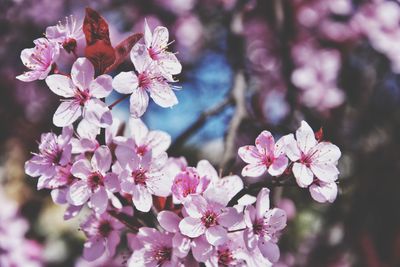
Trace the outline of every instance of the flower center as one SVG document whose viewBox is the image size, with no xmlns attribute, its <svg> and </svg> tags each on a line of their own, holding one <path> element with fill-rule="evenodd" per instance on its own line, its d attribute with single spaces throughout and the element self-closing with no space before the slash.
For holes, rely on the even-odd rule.
<svg viewBox="0 0 400 267">
<path fill-rule="evenodd" d="M 137 147 L 136 151 L 139 156 L 144 156 L 144 154 L 148 151 L 147 146 L 143 145 L 138 147 Z"/>
<path fill-rule="evenodd" d="M 201 219 L 202 223 L 204 224 L 206 228 L 208 228 L 217 224 L 217 214 L 215 212 L 211 211 L 207 211 L 203 216 Z"/>
<path fill-rule="evenodd" d="M 172 248 L 164 246 L 156 250 L 154 254 L 154 258 L 157 262 L 158 265 L 156 266 L 160 266 L 162 265 L 166 262 L 171 260 L 172 252 Z"/>
<path fill-rule="evenodd" d="M 232 263 L 234 259 L 231 251 L 227 248 L 226 249 L 218 250 L 218 263 L 219 267 L 220 265 L 224 266 L 228 266 Z"/>
<path fill-rule="evenodd" d="M 151 59 L 156 60 L 158 60 L 158 56 L 160 53 L 161 52 L 151 47 L 149 49 L 148 47 L 148 52 L 151 58 Z"/>
<path fill-rule="evenodd" d="M 100 235 L 104 237 L 108 237 L 108 236 L 111 232 L 113 229 L 109 221 L 102 221 L 99 226 L 98 229 Z"/>
<path fill-rule="evenodd" d="M 146 173 L 145 171 L 140 169 L 132 172 L 132 177 L 134 181 L 135 184 L 146 185 L 147 178 Z"/>
<path fill-rule="evenodd" d="M 99 187 L 100 186 L 104 186 L 104 178 L 102 174 L 98 172 L 94 172 L 96 173 L 92 173 L 88 178 L 88 181 L 89 187 L 93 190 Z"/>
<path fill-rule="evenodd" d="M 268 167 L 270 167 L 272 164 L 274 160 L 269 156 L 264 156 L 263 159 L 263 164 L 267 166 Z"/>
<path fill-rule="evenodd" d="M 75 96 L 75 101 L 79 103 L 79 105 L 83 106 L 90 98 L 91 97 L 88 89 L 86 89 L 82 91 L 78 89 L 76 89 Z"/>
<path fill-rule="evenodd" d="M 138 74 L 139 88 L 141 88 L 146 89 L 150 87 L 151 83 L 151 77 L 145 72 Z"/>
</svg>

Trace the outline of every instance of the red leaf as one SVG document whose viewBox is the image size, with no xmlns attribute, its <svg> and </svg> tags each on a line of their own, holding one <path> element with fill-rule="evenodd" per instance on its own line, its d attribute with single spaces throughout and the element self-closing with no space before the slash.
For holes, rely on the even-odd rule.
<svg viewBox="0 0 400 267">
<path fill-rule="evenodd" d="M 324 137 L 323 128 L 322 127 L 316 132 L 315 133 L 315 137 L 319 143 L 320 142 L 324 139 Z"/>
<path fill-rule="evenodd" d="M 130 36 L 124 40 L 115 47 L 115 54 L 116 58 L 113 64 L 106 69 L 105 72 L 107 73 L 113 70 L 119 66 L 125 59 L 129 54 L 134 45 L 143 37 L 143 33 L 137 33 Z"/>
<path fill-rule="evenodd" d="M 109 34 L 109 30 L 107 22 L 94 10 L 90 8 L 86 8 L 86 13 L 83 26 L 83 31 L 85 35 L 87 45 L 85 49 L 85 56 L 91 61 L 95 68 L 96 75 L 100 75 L 104 73 L 107 68 L 114 63 L 116 57 L 114 49 L 111 45 Z"/>
<path fill-rule="evenodd" d="M 166 203 L 167 198 L 163 197 L 155 196 L 153 196 L 153 204 L 157 211 L 159 211 L 164 210 Z"/>
</svg>

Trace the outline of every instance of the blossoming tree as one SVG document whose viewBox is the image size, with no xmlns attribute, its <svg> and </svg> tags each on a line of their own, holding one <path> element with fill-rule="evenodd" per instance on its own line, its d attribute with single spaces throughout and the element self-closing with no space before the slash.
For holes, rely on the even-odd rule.
<svg viewBox="0 0 400 267">
<path fill-rule="evenodd" d="M 208 266 L 271 266 L 280 259 L 279 238 L 287 223 L 287 216 L 284 210 L 270 206 L 270 185 L 284 186 L 293 181 L 301 188 L 307 188 L 313 199 L 319 202 L 332 202 L 337 198 L 338 161 L 341 155 L 340 149 L 314 132 L 307 122 L 302 120 L 296 133 L 281 136 L 276 142 L 271 132 L 265 130 L 255 139 L 255 146 L 249 145 L 239 148 L 238 155 L 247 164 L 242 171 L 241 176 L 258 177 L 266 174 L 265 182 L 247 186 L 239 175 L 220 176 L 214 167 L 206 160 L 199 161 L 196 167 L 188 166 L 185 159 L 169 157 L 167 151 L 172 139 L 165 131 L 149 130 L 140 118 L 146 112 L 150 99 L 163 108 L 172 107 L 179 103 L 174 91 L 177 76 L 183 69 L 176 55 L 168 50 L 169 36 L 167 28 L 159 26 L 152 31 L 145 21 L 144 33 L 133 34 L 115 47 L 111 45 L 107 22 L 95 11 L 88 8 L 82 27 L 72 16 L 64 24 L 48 27 L 45 36 L 34 41 L 35 47 L 21 51 L 21 60 L 29 70 L 16 78 L 22 81 L 44 80 L 51 91 L 60 97 L 61 102 L 53 117 L 54 125 L 63 129 L 59 136 L 51 132 L 42 134 L 38 150 L 25 165 L 27 175 L 38 178 L 37 189 L 50 189 L 54 203 L 66 205 L 65 220 L 78 216 L 84 208 L 91 213 L 80 226 L 87 238 L 83 250 L 83 257 L 90 262 L 103 257 L 111 260 L 122 249 L 129 250 L 127 266 L 197 266 L 201 264 Z M 112 109 L 124 99 L 129 97 L 131 118 L 125 133 L 121 130 L 123 124 L 113 117 Z M 57 64 L 64 55 L 72 55 L 76 58 L 69 72 L 65 71 Z M 134 68 L 126 72 L 115 73 L 116 69 L 129 56 Z M 124 95 L 109 106 L 103 100 L 114 90 Z M 83 56 L 78 51 L 79 45 L 85 47 Z M 126 242 L 129 248 L 123 246 Z"/>
</svg>

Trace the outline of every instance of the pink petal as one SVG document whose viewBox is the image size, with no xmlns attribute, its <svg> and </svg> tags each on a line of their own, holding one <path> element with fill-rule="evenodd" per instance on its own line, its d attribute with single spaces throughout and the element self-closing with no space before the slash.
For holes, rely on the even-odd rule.
<svg viewBox="0 0 400 267">
<path fill-rule="evenodd" d="M 270 210 L 265 214 L 264 218 L 268 219 L 267 220 L 268 225 L 275 231 L 279 231 L 285 228 L 287 223 L 287 218 L 286 213 L 284 210 L 277 208 L 272 208 L 274 209 Z"/>
<path fill-rule="evenodd" d="M 144 38 L 146 46 L 149 47 L 152 45 L 152 39 L 153 39 L 151 30 L 150 29 L 146 19 L 145 18 L 144 25 Z"/>
<path fill-rule="evenodd" d="M 82 113 L 82 109 L 80 105 L 72 101 L 63 101 L 59 106 L 56 111 L 53 117 L 53 123 L 58 127 L 62 127 L 70 125 L 74 122 L 80 117 Z"/>
<path fill-rule="evenodd" d="M 151 208 L 152 204 L 152 196 L 146 187 L 141 185 L 136 185 L 132 193 L 132 198 L 134 206 L 140 211 L 144 212 L 148 212 Z"/>
<path fill-rule="evenodd" d="M 107 127 L 111 125 L 112 123 L 112 116 L 111 112 L 108 107 L 105 103 L 98 99 L 91 99 L 85 103 L 84 108 L 84 119 L 98 127 Z"/>
<path fill-rule="evenodd" d="M 123 167 L 129 165 L 130 170 L 136 170 L 138 166 L 140 161 L 138 156 L 134 151 L 132 147 L 130 147 L 123 145 L 118 145 L 115 151 L 115 154 L 118 161 Z"/>
<path fill-rule="evenodd" d="M 190 250 L 191 246 L 191 239 L 183 235 L 178 231 L 174 236 L 172 241 L 173 243 L 174 252 L 175 252 L 177 257 L 183 258 L 187 256 Z"/>
<path fill-rule="evenodd" d="M 270 190 L 267 188 L 262 188 L 258 194 L 257 196 L 256 207 L 256 218 L 263 218 L 264 214 L 270 209 L 270 200 L 269 196 Z"/>
<path fill-rule="evenodd" d="M 206 230 L 205 226 L 204 226 L 199 218 L 186 217 L 180 221 L 179 226 L 181 233 L 191 238 L 193 238 L 201 236 Z"/>
<path fill-rule="evenodd" d="M 258 149 L 254 146 L 249 145 L 247 146 L 239 147 L 238 154 L 242 160 L 246 162 L 246 163 L 255 164 L 262 162 L 262 155 L 260 154 Z"/>
<path fill-rule="evenodd" d="M 46 81 L 47 86 L 49 87 L 51 91 L 60 96 L 62 96 L 66 98 L 73 97 L 76 89 L 70 78 L 64 75 L 55 74 L 47 77 L 45 81 Z"/>
<path fill-rule="evenodd" d="M 212 186 L 219 189 L 224 191 L 223 195 L 224 195 L 223 201 L 219 201 L 218 203 L 223 204 L 221 205 L 226 206 L 231 199 L 238 193 L 242 190 L 244 186 L 243 181 L 239 176 L 235 175 L 230 175 L 232 176 L 228 176 L 215 180 L 212 184 Z"/>
<path fill-rule="evenodd" d="M 42 73 L 38 71 L 27 71 L 22 74 L 17 76 L 16 79 L 17 79 L 24 82 L 29 82 L 37 80 L 41 77 Z"/>
<path fill-rule="evenodd" d="M 260 239 L 258 244 L 260 251 L 264 257 L 268 259 L 270 262 L 274 263 L 278 261 L 280 256 L 280 254 L 279 247 L 275 243 L 261 239 Z"/>
<path fill-rule="evenodd" d="M 253 228 L 253 224 L 256 220 L 257 219 L 256 214 L 256 209 L 251 205 L 250 205 L 246 207 L 244 211 L 244 221 L 247 227 L 251 228 L 252 226 Z"/>
<path fill-rule="evenodd" d="M 120 241 L 120 236 L 118 232 L 114 231 L 112 231 L 108 237 L 107 240 L 107 244 L 108 256 L 112 258 L 115 254 L 116 248 L 118 245 Z"/>
<path fill-rule="evenodd" d="M 78 215 L 81 210 L 83 206 L 77 206 L 69 205 L 66 210 L 64 214 L 64 220 L 68 220 L 73 218 Z"/>
<path fill-rule="evenodd" d="M 149 99 L 148 95 L 146 91 L 140 88 L 134 90 L 130 98 L 130 111 L 131 115 L 135 118 L 139 118 L 143 115 L 147 108 Z"/>
<path fill-rule="evenodd" d="M 209 161 L 205 160 L 200 160 L 197 165 L 196 168 L 198 173 L 200 177 L 207 177 L 208 180 L 213 181 L 217 181 L 219 178 L 219 176 L 217 172 L 213 166 L 211 165 Z"/>
<path fill-rule="evenodd" d="M 158 154 L 167 150 L 171 143 L 171 136 L 168 134 L 162 131 L 150 131 L 146 139 L 146 143 L 151 149 L 152 147 L 152 153 L 154 154 Z"/>
<path fill-rule="evenodd" d="M 76 177 L 83 179 L 87 179 L 87 178 L 92 172 L 92 168 L 89 161 L 85 159 L 81 159 L 81 160 L 76 161 L 71 168 L 71 173 Z"/>
<path fill-rule="evenodd" d="M 213 251 L 213 246 L 206 241 L 205 237 L 200 237 L 195 239 L 192 242 L 192 252 L 195 259 L 200 262 L 204 262 L 208 260 L 210 257 Z"/>
<path fill-rule="evenodd" d="M 317 141 L 315 138 L 314 132 L 307 122 L 303 121 L 301 123 L 301 127 L 296 131 L 296 135 L 298 146 L 303 153 L 306 154 L 314 147 L 317 145 Z"/>
<path fill-rule="evenodd" d="M 282 155 L 277 158 L 275 158 L 272 164 L 268 169 L 268 173 L 272 176 L 278 176 L 282 174 L 286 169 L 288 165 L 288 159 L 286 156 Z"/>
<path fill-rule="evenodd" d="M 201 218 L 206 211 L 208 206 L 207 202 L 202 196 L 198 195 L 188 195 L 184 202 L 184 206 L 186 210 L 189 215 L 190 216 L 194 218 Z"/>
<path fill-rule="evenodd" d="M 101 257 L 103 254 L 105 250 L 104 240 L 100 237 L 96 237 L 89 239 L 84 245 L 83 256 L 86 260 L 91 261 L 93 261 Z"/>
<path fill-rule="evenodd" d="M 149 55 L 148 51 L 145 45 L 138 43 L 137 42 L 131 51 L 130 56 L 131 60 L 134 65 L 135 68 L 138 73 L 142 73 L 146 71 L 148 69 L 152 62 L 152 60 Z"/>
<path fill-rule="evenodd" d="M 78 58 L 74 63 L 71 70 L 71 77 L 74 84 L 82 91 L 89 88 L 91 82 L 93 81 L 94 77 L 94 68 L 91 62 L 86 58 Z"/>
<path fill-rule="evenodd" d="M 321 203 L 328 202 L 332 203 L 336 199 L 338 191 L 336 183 L 332 182 L 333 183 L 326 183 L 320 182 L 320 185 L 314 184 L 311 185 L 309 189 L 312 197 L 315 200 Z"/>
<path fill-rule="evenodd" d="M 129 129 L 132 136 L 137 145 L 142 145 L 144 142 L 145 144 L 145 139 L 149 133 L 149 131 L 147 127 L 141 119 L 139 119 L 131 118 L 129 121 Z"/>
<path fill-rule="evenodd" d="M 91 82 L 89 88 L 90 94 L 94 97 L 98 98 L 98 99 L 107 97 L 111 92 L 113 88 L 112 83 L 112 77 L 108 75 L 104 74 L 99 76 L 96 79 Z"/>
<path fill-rule="evenodd" d="M 275 144 L 273 156 L 274 154 L 275 158 L 278 158 L 280 156 L 285 154 L 285 149 L 286 145 L 285 140 L 287 138 L 286 136 L 282 136 Z"/>
<path fill-rule="evenodd" d="M 167 47 L 169 37 L 169 33 L 167 28 L 162 26 L 158 26 L 154 29 L 153 34 L 153 36 L 151 44 L 152 44 L 152 47 L 165 49 L 163 48 Z"/>
<path fill-rule="evenodd" d="M 154 101 L 154 102 L 160 106 L 165 108 L 175 106 L 178 102 L 178 101 L 175 94 L 168 83 L 162 82 L 163 83 L 157 82 L 153 84 L 153 85 L 149 91 L 150 92 L 150 96 Z"/>
<path fill-rule="evenodd" d="M 310 185 L 313 181 L 313 174 L 311 170 L 304 164 L 298 163 L 294 163 L 293 166 L 292 170 L 294 175 L 296 179 L 296 181 L 299 186 L 304 188 Z"/>
<path fill-rule="evenodd" d="M 257 247 L 258 243 L 258 236 L 255 234 L 253 229 L 251 228 L 247 228 L 243 231 L 243 235 L 244 241 L 246 246 L 249 251 L 252 251 Z"/>
<path fill-rule="evenodd" d="M 91 208 L 93 208 L 94 211 L 99 214 L 103 214 L 106 210 L 108 206 L 108 198 L 107 193 L 104 187 L 102 186 L 101 186 L 92 195 L 89 203 Z"/>
<path fill-rule="evenodd" d="M 162 227 L 168 232 L 174 233 L 179 232 L 179 223 L 181 220 L 181 219 L 176 213 L 169 211 L 162 211 L 158 214 L 157 218 L 161 226 Z"/>
<path fill-rule="evenodd" d="M 118 175 L 114 173 L 107 173 L 104 179 L 104 184 L 108 191 L 109 190 L 111 192 L 119 192 L 120 190 L 120 182 L 118 178 Z"/>
<path fill-rule="evenodd" d="M 103 145 L 96 149 L 96 150 L 91 160 L 91 164 L 92 164 L 94 170 L 96 170 L 100 171 L 100 173 L 104 175 L 110 169 L 112 158 L 111 153 L 108 147 Z"/>
<path fill-rule="evenodd" d="M 319 180 L 329 183 L 334 181 L 337 180 L 339 172 L 337 168 L 333 164 L 325 163 L 311 163 L 310 167 L 312 171 Z"/>
<path fill-rule="evenodd" d="M 262 164 L 249 164 L 244 167 L 242 171 L 242 176 L 249 177 L 258 177 L 262 175 L 266 172 L 267 168 L 265 164 L 261 163 Z"/>
<path fill-rule="evenodd" d="M 169 75 L 176 75 L 182 72 L 182 66 L 174 54 L 169 52 L 164 52 L 160 60 L 161 61 L 160 63 L 161 71 L 166 74 Z"/>
<path fill-rule="evenodd" d="M 286 154 L 291 161 L 296 161 L 300 159 L 301 157 L 301 152 L 298 146 L 297 142 L 294 138 L 294 136 L 292 133 L 281 138 L 283 141 L 285 145 L 284 150 Z"/>
<path fill-rule="evenodd" d="M 321 142 L 315 147 L 314 151 L 317 151 L 312 157 L 313 162 L 320 163 L 325 163 L 336 164 L 341 155 L 341 151 L 340 150 L 337 146 L 332 144 L 328 142 Z"/>
<path fill-rule="evenodd" d="M 75 206 L 80 206 L 86 203 L 90 196 L 90 190 L 87 185 L 88 184 L 84 181 L 77 181 L 70 187 L 68 199 L 71 204 Z"/>
<path fill-rule="evenodd" d="M 225 242 L 227 241 L 227 233 L 226 229 L 219 225 L 217 225 L 212 227 L 211 227 L 206 230 L 205 235 L 208 242 L 212 245 L 216 246 L 221 245 Z"/>
<path fill-rule="evenodd" d="M 243 221 L 243 217 L 241 213 L 237 213 L 239 212 L 234 208 L 228 207 L 229 208 L 225 208 L 222 213 L 218 216 L 218 223 L 222 226 L 229 228 L 233 226 L 242 222 Z"/>
<path fill-rule="evenodd" d="M 137 89 L 138 85 L 138 79 L 136 75 L 133 71 L 129 72 L 122 72 L 115 76 L 112 82 L 112 86 L 118 93 L 125 94 L 129 94 L 133 93 L 133 91 Z"/>
<path fill-rule="evenodd" d="M 171 177 L 161 172 L 155 172 L 157 173 L 152 173 L 148 175 L 149 179 L 147 183 L 148 187 L 151 188 L 152 191 L 154 195 L 162 197 L 166 197 L 170 195 L 173 181 Z"/>
<path fill-rule="evenodd" d="M 272 155 L 274 150 L 275 144 L 274 138 L 273 138 L 272 134 L 268 131 L 263 131 L 256 139 L 255 143 L 258 150 L 261 154 L 266 155 Z"/>
</svg>

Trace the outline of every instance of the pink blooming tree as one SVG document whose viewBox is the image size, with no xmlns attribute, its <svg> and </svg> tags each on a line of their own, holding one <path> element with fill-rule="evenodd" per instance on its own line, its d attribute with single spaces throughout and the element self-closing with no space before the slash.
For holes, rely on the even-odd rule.
<svg viewBox="0 0 400 267">
<path fill-rule="evenodd" d="M 338 147 L 316 136 L 310 126 L 304 120 L 295 135 L 289 134 L 276 139 L 270 131 L 262 131 L 255 141 L 255 145 L 244 146 L 234 151 L 247 165 L 242 170 L 242 176 L 257 177 L 264 176 L 260 182 L 248 185 L 241 177 L 232 173 L 222 178 L 208 160 L 200 160 L 195 167 L 189 166 L 185 158 L 168 157 L 167 150 L 171 143 L 171 137 L 165 132 L 149 129 L 140 118 L 146 111 L 150 96 L 160 107 L 171 107 L 179 103 L 173 90 L 174 76 L 181 72 L 182 67 L 174 53 L 168 51 L 169 32 L 165 27 L 156 27 L 152 33 L 146 21 L 144 27 L 144 34 L 134 34 L 114 48 L 111 44 L 108 34 L 108 24 L 95 10 L 88 9 L 82 28 L 73 18 L 67 19 L 66 24 L 49 27 L 46 31 L 46 37 L 35 40 L 35 48 L 22 50 L 21 59 L 30 71 L 17 77 L 21 81 L 45 80 L 50 90 L 60 97 L 61 103 L 53 118 L 54 126 L 63 127 L 61 136 L 51 133 L 43 133 L 37 153 L 25 163 L 26 174 L 38 178 L 38 189 L 51 189 L 54 203 L 67 205 L 64 219 L 76 217 L 83 209 L 91 211 L 89 216 L 80 226 L 87 239 L 84 244 L 83 257 L 90 262 L 104 257 L 113 258 L 126 239 L 129 248 L 120 248 L 129 251 L 127 266 L 198 266 L 202 263 L 208 266 L 269 266 L 278 261 L 280 256 L 279 239 L 287 225 L 285 210 L 271 207 L 268 187 L 298 184 L 299 189 L 308 188 L 312 198 L 319 202 L 333 202 L 337 196 L 338 163 L 341 153 Z M 132 117 L 125 134 L 121 129 L 122 124 L 112 116 L 112 108 L 125 98 L 130 96 L 130 111 Z M 59 56 L 71 53 L 77 57 L 69 73 L 62 73 L 58 67 Z M 118 72 L 113 79 L 110 75 L 129 55 L 135 69 L 129 72 Z M 103 101 L 114 89 L 125 96 L 108 106 Z M 84 55 L 80 55 L 77 46 L 84 34 L 87 44 Z M 144 43 L 137 42 L 143 35 Z"/>
</svg>

